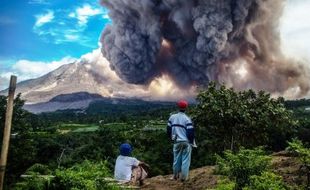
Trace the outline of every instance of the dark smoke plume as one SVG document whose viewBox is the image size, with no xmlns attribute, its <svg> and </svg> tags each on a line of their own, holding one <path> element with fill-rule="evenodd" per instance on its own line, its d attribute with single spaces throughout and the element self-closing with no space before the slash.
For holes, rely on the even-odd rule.
<svg viewBox="0 0 310 190">
<path fill-rule="evenodd" d="M 113 24 L 106 27 L 101 36 L 102 50 L 103 55 L 110 61 L 111 68 L 125 81 L 136 84 L 147 84 L 155 77 L 167 74 L 175 81 L 178 86 L 185 88 L 195 85 L 205 85 L 211 80 L 228 83 L 237 89 L 252 88 L 259 90 L 266 90 L 273 93 L 283 93 L 290 89 L 295 89 L 297 96 L 304 96 L 309 90 L 309 77 L 308 68 L 291 60 L 286 59 L 281 53 L 278 26 L 283 7 L 283 0 L 101 0 L 101 4 L 109 9 L 109 14 Z M 245 76 L 239 77 L 238 72 L 241 67 L 247 71 Z"/>
</svg>

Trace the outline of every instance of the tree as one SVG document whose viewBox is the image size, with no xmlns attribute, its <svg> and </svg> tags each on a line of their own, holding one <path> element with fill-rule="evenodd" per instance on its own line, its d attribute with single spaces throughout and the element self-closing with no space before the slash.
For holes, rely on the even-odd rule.
<svg viewBox="0 0 310 190">
<path fill-rule="evenodd" d="M 206 90 L 201 90 L 197 97 L 198 104 L 197 105 L 193 112 L 194 117 L 193 118 L 194 122 L 197 127 L 198 140 L 200 144 L 207 146 L 208 150 L 219 151 L 227 149 L 234 150 L 241 146 L 248 148 L 250 148 L 262 145 L 268 145 L 274 149 L 284 149 L 287 138 L 292 134 L 293 130 L 297 123 L 292 117 L 292 113 L 284 108 L 284 98 L 272 99 L 270 95 L 262 91 L 256 93 L 252 90 L 237 92 L 231 88 L 227 88 L 223 85 L 217 87 L 215 83 L 210 83 Z"/>
<path fill-rule="evenodd" d="M 35 162 L 35 157 L 36 153 L 35 144 L 32 140 L 29 140 L 30 136 L 29 131 L 33 131 L 32 120 L 34 115 L 30 113 L 22 108 L 24 104 L 24 100 L 22 100 L 19 93 L 14 100 L 13 114 L 12 121 L 12 134 L 15 134 L 13 139 L 11 137 L 8 156 L 7 172 L 6 173 L 7 184 L 9 183 L 17 177 Z M 3 132 L 5 119 L 5 115 L 7 102 L 7 97 L 3 96 L 0 96 L 0 128 L 1 126 L 0 135 L 1 144 L 2 144 Z"/>
</svg>

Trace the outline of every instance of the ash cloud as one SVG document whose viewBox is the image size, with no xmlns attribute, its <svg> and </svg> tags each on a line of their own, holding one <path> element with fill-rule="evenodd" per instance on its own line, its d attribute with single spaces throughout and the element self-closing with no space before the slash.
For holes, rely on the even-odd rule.
<svg viewBox="0 0 310 190">
<path fill-rule="evenodd" d="M 195 85 L 205 85 L 210 81 L 224 82 L 238 89 L 251 88 L 259 90 L 266 90 L 272 93 L 284 94 L 290 89 L 295 89 L 297 96 L 305 96 L 309 90 L 309 69 L 301 63 L 285 58 L 280 49 L 280 41 L 278 28 L 283 6 L 283 0 L 112 0 L 101 0 L 101 4 L 109 9 L 109 15 L 112 20 L 112 24 L 105 28 L 101 35 L 102 53 L 110 62 L 110 66 L 122 80 L 135 84 L 149 84 L 154 78 L 164 75 L 169 75 L 179 87 L 187 89 Z M 245 74 L 241 76 L 238 73 L 241 68 L 245 69 Z"/>
</svg>

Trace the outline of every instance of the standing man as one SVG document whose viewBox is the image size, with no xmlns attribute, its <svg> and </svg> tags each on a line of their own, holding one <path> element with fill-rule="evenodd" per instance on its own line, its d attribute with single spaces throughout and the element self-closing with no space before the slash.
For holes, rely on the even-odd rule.
<svg viewBox="0 0 310 190">
<path fill-rule="evenodd" d="M 191 120 L 185 113 L 186 108 L 188 107 L 188 103 L 184 100 L 180 100 L 177 104 L 179 111 L 178 113 L 171 115 L 168 121 L 167 130 L 168 136 L 173 142 L 173 152 L 174 156 L 173 167 L 173 180 L 177 180 L 179 177 L 181 181 L 187 180 L 189 175 L 189 169 L 191 160 L 191 156 L 192 146 L 194 146 L 194 130 L 193 125 Z"/>
</svg>

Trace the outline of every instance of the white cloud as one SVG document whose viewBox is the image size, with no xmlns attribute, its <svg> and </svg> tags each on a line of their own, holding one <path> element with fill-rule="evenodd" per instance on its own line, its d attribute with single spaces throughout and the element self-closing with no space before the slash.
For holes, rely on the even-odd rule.
<svg viewBox="0 0 310 190">
<path fill-rule="evenodd" d="M 50 10 L 47 10 L 49 11 L 45 14 L 38 15 L 34 16 L 36 17 L 36 20 L 35 27 L 40 27 L 47 23 L 51 22 L 54 18 L 54 12 Z"/>
<path fill-rule="evenodd" d="M 89 4 L 84 4 L 83 7 L 78 7 L 76 10 L 76 14 L 72 13 L 69 14 L 70 17 L 70 15 L 72 16 L 76 16 L 79 21 L 80 26 L 81 25 L 83 25 L 87 24 L 89 18 L 91 17 L 102 13 L 102 10 L 100 9 L 91 7 Z"/>
<path fill-rule="evenodd" d="M 0 76 L 0 90 L 7 88 L 8 88 L 9 84 L 10 73 L 9 72 L 7 76 Z"/>
<path fill-rule="evenodd" d="M 5 81 L 0 83 L 0 89 L 4 89 L 7 85 L 3 83 L 8 81 L 11 75 L 15 75 L 18 77 L 18 81 L 22 81 L 25 80 L 39 77 L 46 74 L 51 71 L 52 71 L 65 64 L 71 63 L 77 60 L 77 59 L 70 57 L 65 57 L 58 61 L 44 62 L 40 61 L 20 60 L 18 61 L 5 71 L 0 73 L 0 77 L 1 81 Z"/>
<path fill-rule="evenodd" d="M 74 42 L 86 47 L 97 48 L 97 43 L 98 37 L 94 37 L 94 33 L 98 31 L 91 30 L 87 24 L 90 18 L 96 19 L 105 23 L 109 22 L 108 12 L 109 11 L 105 9 L 98 6 L 98 9 L 95 5 L 86 3 L 76 7 L 70 7 L 67 9 L 58 9 L 54 11 L 49 10 L 47 13 L 36 16 L 37 20 L 33 28 L 33 32 L 37 34 L 40 38 L 42 40 L 48 43 L 61 44 L 70 42 Z"/>
<path fill-rule="evenodd" d="M 310 17 L 310 0 L 287 0 L 283 15 L 281 19 L 280 27 L 282 46 L 283 51 L 290 57 L 301 58 L 306 60 L 310 60 L 310 23 L 308 20 Z"/>
<path fill-rule="evenodd" d="M 77 17 L 75 16 L 77 15 L 73 12 L 69 13 L 68 17 L 73 18 Z"/>
<path fill-rule="evenodd" d="M 65 34 L 65 38 L 69 41 L 75 41 L 79 40 L 79 35 L 69 34 Z"/>
<path fill-rule="evenodd" d="M 110 19 L 109 15 L 107 13 L 103 15 L 102 18 L 105 19 Z"/>
<path fill-rule="evenodd" d="M 82 35 L 83 29 L 68 28 L 68 26 L 63 26 L 66 25 L 67 24 L 60 22 L 58 22 L 58 24 L 62 26 L 57 27 L 56 26 L 52 27 L 45 28 L 41 27 L 34 27 L 34 32 L 41 37 L 41 39 L 49 43 L 51 42 L 57 44 L 62 44 L 68 42 L 77 42 L 83 45 L 88 46 L 87 42 L 86 45 L 84 44 L 87 40 L 88 42 L 90 38 L 89 36 L 84 36 Z M 90 46 L 94 48 L 94 45 Z"/>
<path fill-rule="evenodd" d="M 74 62 L 76 59 L 69 57 L 65 57 L 58 61 L 46 62 L 39 62 L 41 61 L 35 62 L 37 61 L 21 60 L 17 61 L 15 65 L 13 65 L 12 70 L 16 72 L 23 77 L 30 78 L 38 77 L 43 75 L 51 71 L 56 69 L 62 65 Z"/>
<path fill-rule="evenodd" d="M 103 9 L 102 15 L 103 13 L 102 17 L 103 19 L 110 20 L 109 13 L 108 15 L 108 10 L 107 9 Z"/>
</svg>

